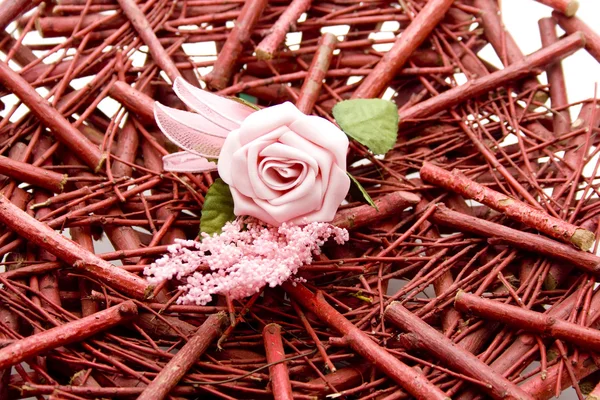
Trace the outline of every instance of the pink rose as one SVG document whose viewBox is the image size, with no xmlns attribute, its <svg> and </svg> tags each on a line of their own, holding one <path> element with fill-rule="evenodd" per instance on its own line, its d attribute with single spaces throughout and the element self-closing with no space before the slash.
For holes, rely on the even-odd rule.
<svg viewBox="0 0 600 400">
<path fill-rule="evenodd" d="M 218 173 L 230 187 L 234 202 L 235 215 L 249 215 L 276 226 L 285 222 L 302 223 L 331 221 L 349 189 L 350 180 L 346 172 L 346 156 L 348 140 L 345 134 L 331 122 L 316 116 L 307 116 L 290 103 L 285 103 L 254 112 L 240 108 L 240 103 L 220 97 L 192 86 L 181 79 L 176 79 L 174 88 L 179 97 L 191 108 L 200 114 L 193 114 L 158 105 L 155 109 L 157 122 L 165 134 L 188 153 L 165 156 L 165 170 L 181 171 L 180 162 L 193 171 L 205 170 L 215 167 L 205 159 L 218 157 Z"/>
</svg>

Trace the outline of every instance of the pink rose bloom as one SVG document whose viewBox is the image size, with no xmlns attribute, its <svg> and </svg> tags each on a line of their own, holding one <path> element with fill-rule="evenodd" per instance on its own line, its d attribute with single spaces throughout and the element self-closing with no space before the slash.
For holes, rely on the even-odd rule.
<svg viewBox="0 0 600 400">
<path fill-rule="evenodd" d="M 350 180 L 346 173 L 346 153 L 348 146 L 348 139 L 340 129 L 325 119 L 315 116 L 307 116 L 290 103 L 285 103 L 260 110 L 247 117 L 238 129 L 231 132 L 226 139 L 219 158 L 218 169 L 221 178 L 229 184 L 234 200 L 236 215 L 250 215 L 276 226 L 284 222 L 306 223 L 331 221 L 349 189 Z"/>
<path fill-rule="evenodd" d="M 218 173 L 229 186 L 234 200 L 234 211 L 237 216 L 249 215 L 276 226 L 289 222 L 302 224 L 331 221 L 349 189 L 350 180 L 346 172 L 346 157 L 348 142 L 346 135 L 332 123 L 320 117 L 305 115 L 292 104 L 288 102 L 254 112 L 248 107 L 194 87 L 181 79 L 177 79 L 174 84 L 175 91 L 182 100 L 198 114 L 194 114 L 157 105 L 155 111 L 157 123 L 166 136 L 187 151 L 164 157 L 165 170 L 195 172 L 214 169 L 215 165 L 206 158 L 218 158 Z"/>
</svg>

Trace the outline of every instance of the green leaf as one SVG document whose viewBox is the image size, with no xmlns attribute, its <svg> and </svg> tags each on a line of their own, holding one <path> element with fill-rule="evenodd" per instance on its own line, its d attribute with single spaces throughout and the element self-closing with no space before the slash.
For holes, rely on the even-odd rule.
<svg viewBox="0 0 600 400">
<path fill-rule="evenodd" d="M 222 229 L 226 222 L 232 221 L 235 219 L 233 199 L 228 185 L 223 180 L 219 178 L 212 184 L 206 194 L 204 204 L 201 212 L 200 231 L 212 235 L 221 233 Z"/>
<path fill-rule="evenodd" d="M 261 110 L 259 109 L 261 108 L 256 105 L 257 98 L 252 96 L 246 95 L 242 93 L 242 94 L 238 95 L 241 97 L 227 97 L 230 99 L 237 102 L 247 106 L 255 110 L 256 111 Z"/>
<path fill-rule="evenodd" d="M 351 180 L 357 187 L 363 196 L 363 197 L 367 203 L 378 211 L 379 211 L 377 206 L 374 202 L 373 200 L 362 185 L 357 181 L 355 177 L 354 177 L 349 173 L 347 173 Z"/>
<path fill-rule="evenodd" d="M 333 109 L 333 114 L 337 123 L 346 134 L 360 143 L 366 146 L 375 154 L 385 154 L 393 147 L 397 140 L 398 126 L 398 112 L 394 103 L 380 99 L 356 99 L 354 100 L 347 100 L 336 104 Z"/>
</svg>

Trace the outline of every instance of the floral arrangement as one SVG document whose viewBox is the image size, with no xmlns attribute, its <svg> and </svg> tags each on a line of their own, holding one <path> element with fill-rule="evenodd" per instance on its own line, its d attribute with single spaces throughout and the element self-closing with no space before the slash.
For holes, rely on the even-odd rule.
<svg viewBox="0 0 600 400">
<path fill-rule="evenodd" d="M 385 153 L 396 142 L 397 114 L 393 104 L 379 99 L 348 101 L 338 104 L 334 110 L 336 120 L 344 130 L 322 117 L 305 115 L 289 102 L 258 110 L 243 102 L 225 98 L 193 86 L 177 77 L 173 87 L 176 94 L 194 113 L 178 110 L 155 103 L 155 118 L 162 132 L 184 151 L 163 157 L 164 170 L 174 172 L 202 172 L 218 170 L 219 176 L 207 193 L 202 212 L 200 241 L 180 241 L 169 248 L 169 253 L 145 270 L 149 280 L 155 283 L 175 278 L 185 283 L 179 288 L 187 293 L 178 299 L 180 303 L 207 304 L 214 294 L 227 294 L 234 298 L 245 297 L 257 292 L 265 285 L 276 286 L 293 276 L 302 265 L 310 264 L 322 245 L 331 238 L 341 245 L 349 239 L 348 232 L 327 223 L 333 220 L 337 210 L 346 197 L 352 181 L 357 185 L 369 203 L 374 204 L 363 189 L 346 171 L 346 156 L 349 145 L 347 134 L 376 152 Z M 393 117 L 382 118 L 387 109 Z"/>
</svg>

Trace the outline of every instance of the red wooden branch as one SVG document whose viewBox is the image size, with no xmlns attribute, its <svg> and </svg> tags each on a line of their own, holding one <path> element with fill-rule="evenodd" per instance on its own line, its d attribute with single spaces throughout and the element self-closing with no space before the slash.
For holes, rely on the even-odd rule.
<svg viewBox="0 0 600 400">
<path fill-rule="evenodd" d="M 207 349 L 212 342 L 222 334 L 222 330 L 228 320 L 227 315 L 223 312 L 209 316 L 187 342 L 167 364 L 139 396 L 137 400 L 161 400 L 167 397 L 169 393 L 179 382 L 187 372 Z"/>
<path fill-rule="evenodd" d="M 596 31 L 586 24 L 580 19 L 576 17 L 568 18 L 557 12 L 553 12 L 552 15 L 557 21 L 560 27 L 569 34 L 576 32 L 582 32 L 585 38 L 585 49 L 600 63 L 600 35 Z"/>
<path fill-rule="evenodd" d="M 125 82 L 121 81 L 117 81 L 109 88 L 109 95 L 124 106 L 129 111 L 134 113 L 146 124 L 155 124 L 153 109 L 154 109 L 154 100 L 150 97 L 140 91 L 133 88 Z"/>
<path fill-rule="evenodd" d="M 28 106 L 32 113 L 36 115 L 40 121 L 50 129 L 58 141 L 62 143 L 72 151 L 80 159 L 87 165 L 95 171 L 99 170 L 102 166 L 105 157 L 101 152 L 99 148 L 90 141 L 80 132 L 75 128 L 54 108 L 31 87 L 19 74 L 15 72 L 4 62 L 0 62 L 0 81 L 4 86 L 18 97 L 24 104 Z"/>
<path fill-rule="evenodd" d="M 522 388 L 536 399 L 541 400 L 548 400 L 555 397 L 556 392 L 557 383 L 560 378 L 559 386 L 562 391 L 574 385 L 568 374 L 564 372 L 561 363 L 558 363 L 549 368 L 546 375 L 538 374 L 520 385 Z M 575 361 L 569 360 L 566 362 L 571 362 L 575 378 L 579 380 L 584 378 L 599 370 L 594 357 L 588 354 L 581 354 L 579 358 Z M 590 392 L 585 400 L 598 400 L 598 397 L 593 396 L 594 392 Z"/>
<path fill-rule="evenodd" d="M 320 94 L 324 79 L 330 64 L 337 42 L 337 37 L 330 33 L 326 33 L 320 38 L 318 49 L 314 56 L 303 85 L 300 91 L 299 97 L 296 103 L 297 108 L 305 114 L 310 114 Z"/>
<path fill-rule="evenodd" d="M 338 211 L 334 219 L 331 223 L 341 228 L 354 229 L 385 219 L 397 214 L 408 207 L 416 205 L 420 201 L 420 197 L 414 193 L 401 191 L 397 191 L 377 198 L 374 202 L 377 208 L 367 205 L 359 206 Z"/>
<path fill-rule="evenodd" d="M 287 366 L 283 360 L 285 360 L 285 353 L 281 336 L 281 327 L 273 323 L 265 326 L 262 333 L 266 355 L 267 363 L 275 365 L 269 365 L 270 380 L 271 388 L 274 398 L 278 400 L 293 400 L 292 389 L 289 378 L 289 374 Z"/>
<path fill-rule="evenodd" d="M 474 355 L 459 347 L 449 339 L 406 309 L 398 302 L 394 302 L 385 309 L 385 318 L 406 332 L 420 343 L 418 347 L 440 361 L 466 375 L 486 383 L 487 385 L 481 389 L 496 399 L 533 399 L 529 395 L 514 384 L 493 370 Z"/>
<path fill-rule="evenodd" d="M 557 110 L 554 114 L 553 121 L 554 135 L 559 136 L 568 133 L 571 127 L 571 120 L 569 111 L 566 84 L 561 62 L 557 62 L 547 66 L 546 70 L 549 84 L 551 104 L 553 109 Z M 545 48 L 555 43 L 559 40 L 556 30 L 556 21 L 552 18 L 541 18 L 538 22 L 542 44 Z M 574 171 L 577 167 L 577 164 L 571 165 Z"/>
<path fill-rule="evenodd" d="M 600 257 L 590 253 L 579 251 L 570 246 L 536 234 L 524 232 L 448 209 L 444 204 L 438 204 L 436 211 L 431 215 L 431 220 L 437 223 L 455 228 L 461 231 L 474 233 L 521 249 L 546 256 L 569 262 L 586 271 L 596 274 L 600 273 Z"/>
<path fill-rule="evenodd" d="M 455 299 L 455 307 L 460 311 L 474 314 L 488 320 L 502 322 L 515 328 L 546 335 L 572 343 L 584 349 L 595 351 L 600 350 L 600 331 L 555 318 L 549 315 L 506 304 L 501 302 L 482 298 L 459 290 Z"/>
<path fill-rule="evenodd" d="M 579 7 L 579 2 L 576 0 L 535 0 L 538 2 L 552 8 L 568 17 L 571 17 L 575 15 Z"/>
<path fill-rule="evenodd" d="M 38 167 L 6 157 L 0 155 L 0 173 L 4 174 L 19 181 L 26 182 L 35 186 L 46 189 L 54 193 L 61 193 L 63 190 L 67 180 L 67 175 L 58 173 L 53 171 Z"/>
<path fill-rule="evenodd" d="M 144 14 L 138 7 L 134 0 L 118 0 L 119 3 L 124 13 L 140 36 L 142 40 L 148 47 L 148 49 L 153 59 L 160 68 L 165 71 L 172 83 L 176 77 L 181 77 L 181 74 L 178 70 L 173 61 L 162 46 L 152 28 L 148 22 Z"/>
<path fill-rule="evenodd" d="M 81 341 L 99 332 L 106 330 L 135 318 L 137 315 L 137 307 L 132 300 L 125 302 L 81 319 L 70 322 L 16 341 L 0 350 L 0 369 L 16 364 L 49 350 L 62 346 Z"/>
<path fill-rule="evenodd" d="M 282 285 L 288 294 L 300 305 L 314 314 L 331 328 L 344 336 L 350 346 L 359 354 L 392 379 L 404 389 L 416 398 L 448 400 L 449 398 L 439 389 L 418 372 L 410 368 L 377 344 L 366 334 L 332 307 L 328 303 L 320 292 L 314 294 L 301 284 L 294 284 L 287 282 Z"/>
<path fill-rule="evenodd" d="M 321 341 L 312 327 L 309 321 L 304 313 L 296 303 L 292 301 L 292 306 L 295 312 L 300 320 L 302 324 L 313 341 L 325 363 L 330 372 L 336 372 L 336 368 L 330 358 L 328 357 L 326 348 L 323 345 Z M 305 269 L 308 266 L 304 266 Z"/>
<path fill-rule="evenodd" d="M 482 185 L 464 176 L 459 170 L 448 171 L 425 161 L 420 171 L 421 178 L 440 187 L 450 190 L 467 198 L 475 200 L 493 209 L 503 213 L 508 217 L 555 238 L 568 242 L 585 251 L 589 250 L 595 240 L 595 235 L 591 232 L 562 220 L 551 216 L 543 211 L 511 197 Z"/>
<path fill-rule="evenodd" d="M 263 39 L 256 48 L 256 54 L 259 59 L 272 59 L 279 46 L 285 41 L 286 34 L 294 27 L 297 21 L 304 12 L 310 7 L 312 0 L 293 0 L 275 23 L 269 30 L 269 33 Z"/>
<path fill-rule="evenodd" d="M 361 83 L 352 96 L 354 98 L 366 98 L 379 97 L 420 44 L 430 35 L 433 30 L 442 19 L 447 11 L 453 3 L 453 0 L 430 0 L 417 15 L 407 28 L 395 42 L 392 48 L 387 52 L 373 70 Z"/>
<path fill-rule="evenodd" d="M 495 0 L 475 0 L 473 4 L 480 10 L 479 17 L 486 38 L 487 38 L 505 67 L 523 60 L 524 55 L 516 42 L 510 33 L 505 29 L 498 4 Z M 536 90 L 540 84 L 534 77 L 523 80 L 522 85 L 524 89 Z M 547 94 L 543 91 L 536 91 L 535 95 L 536 99 L 543 103 L 547 100 Z"/>
<path fill-rule="evenodd" d="M 213 66 L 213 70 L 203 78 L 207 85 L 218 90 L 224 89 L 229 82 L 236 66 L 245 44 L 249 41 L 252 29 L 259 19 L 267 4 L 267 0 L 249 0 L 245 2 L 243 7 L 233 29 L 229 34 L 226 41 L 221 50 L 218 57 Z"/>
<path fill-rule="evenodd" d="M 399 111 L 400 122 L 431 116 L 467 100 L 481 95 L 489 91 L 531 74 L 535 69 L 564 58 L 584 46 L 585 40 L 582 34 L 575 33 L 550 46 L 542 49 L 503 69 L 485 76 L 470 81 L 460 86 L 455 87 L 427 100 L 421 102 L 407 109 Z"/>
<path fill-rule="evenodd" d="M 102 280 L 116 289 L 137 299 L 145 299 L 151 292 L 151 286 L 143 279 L 109 263 L 84 249 L 43 223 L 38 221 L 8 201 L 4 196 L 0 196 L 0 221 L 20 236 L 53 254 L 57 257 L 77 268 L 82 272 L 95 278 Z"/>
<path fill-rule="evenodd" d="M 47 225 L 56 229 L 60 228 L 70 218 L 78 216 L 86 215 L 93 211 L 109 209 L 120 201 L 119 196 L 114 195 L 81 208 L 71 210 L 67 213 L 46 222 Z M 149 180 L 146 182 L 139 184 L 128 190 L 122 193 L 122 198 L 127 199 L 145 191 L 153 188 L 161 183 L 161 179 L 158 177 Z"/>
<path fill-rule="evenodd" d="M 20 15 L 33 8 L 42 1 L 40 0 L 14 0 L 10 1 L 4 1 L 0 2 L 0 31 L 4 32 L 6 28 L 13 20 L 17 19 Z"/>
</svg>

